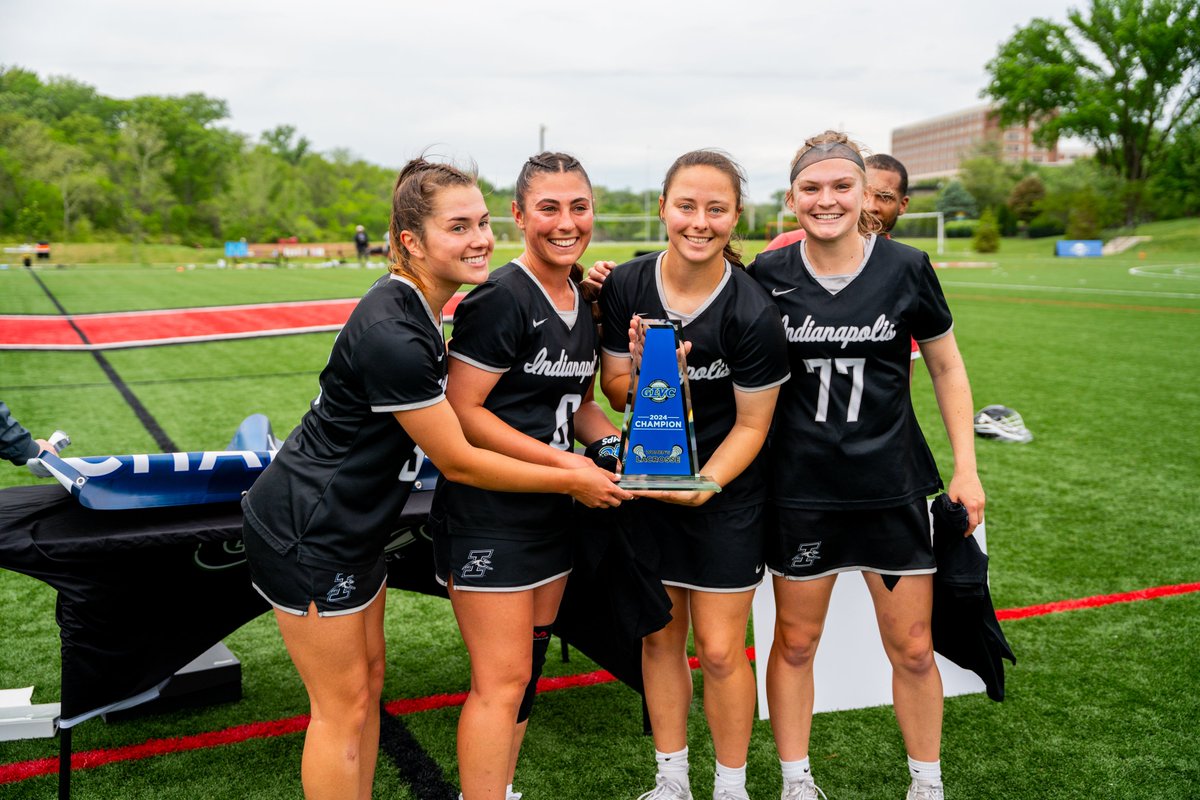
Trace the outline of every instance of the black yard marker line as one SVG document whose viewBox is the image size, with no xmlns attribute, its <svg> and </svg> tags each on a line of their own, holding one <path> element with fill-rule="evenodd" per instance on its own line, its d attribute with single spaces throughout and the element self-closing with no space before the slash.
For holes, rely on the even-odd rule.
<svg viewBox="0 0 1200 800">
<path fill-rule="evenodd" d="M 425 750 L 412 734 L 402 720 L 389 713 L 381 703 L 380 714 L 380 750 L 398 770 L 401 776 L 409 785 L 418 800 L 455 800 L 458 796 L 456 789 L 446 781 L 442 768 Z"/>
<path fill-rule="evenodd" d="M 90 350 L 92 355 L 101 369 L 124 399 L 161 451 L 165 453 L 176 452 L 180 449 L 172 440 L 146 407 L 141 402 L 99 350 Z M 63 315 L 85 344 L 91 344 L 86 335 L 75 323 L 70 314 L 32 268 L 26 267 L 33 278 L 58 310 Z"/>
</svg>

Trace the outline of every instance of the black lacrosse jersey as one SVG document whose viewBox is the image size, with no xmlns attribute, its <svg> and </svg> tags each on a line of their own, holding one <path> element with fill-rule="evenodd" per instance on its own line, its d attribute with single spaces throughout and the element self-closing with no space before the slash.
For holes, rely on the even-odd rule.
<svg viewBox="0 0 1200 800">
<path fill-rule="evenodd" d="M 699 463 L 702 467 L 726 437 L 736 421 L 735 389 L 753 392 L 771 388 L 789 380 L 786 345 L 778 311 L 766 293 L 740 268 L 725 264 L 726 275 L 710 298 L 687 318 L 668 310 L 660 276 L 663 253 L 653 253 L 635 259 L 614 269 L 604 283 L 600 300 L 603 317 L 603 350 L 610 355 L 629 359 L 628 327 L 633 314 L 648 319 L 682 319 L 684 340 L 693 343 L 686 361 Z M 702 507 L 711 510 L 740 508 L 766 499 L 766 453 L 760 453 L 748 467 Z"/>
<path fill-rule="evenodd" d="M 575 440 L 573 418 L 592 382 L 597 367 L 598 339 L 589 308 L 572 282 L 577 313 L 573 326 L 566 323 L 537 279 L 520 263 L 514 261 L 492 272 L 487 281 L 473 289 L 455 311 L 454 327 L 449 349 L 451 357 L 500 376 L 483 405 L 512 428 L 563 451 L 573 450 Z M 449 531 L 484 531 L 499 537 L 527 538 L 565 529 L 573 500 L 566 495 L 496 492 L 444 481 L 438 486 L 437 506 L 445 512 Z"/>
<path fill-rule="evenodd" d="M 883 237 L 875 238 L 868 260 L 849 284 L 834 294 L 818 283 L 804 263 L 801 245 L 760 254 L 748 272 L 771 294 L 783 317 L 793 378 L 781 391 L 770 443 L 773 501 L 781 507 L 831 510 L 896 507 L 932 493 L 941 486 L 937 468 L 917 422 L 910 400 L 911 337 L 923 343 L 950 333 L 953 320 L 927 254 Z"/>
<path fill-rule="evenodd" d="M 373 565 L 396 526 L 420 464 L 421 453 L 391 412 L 424 408 L 443 401 L 447 368 L 442 327 L 416 286 L 404 278 L 390 274 L 377 281 L 362 298 L 336 338 L 327 364 L 320 376 L 320 392 L 298 426 L 242 502 L 246 519 L 282 552 L 297 547 L 298 561 L 313 566 L 341 569 Z"/>
</svg>

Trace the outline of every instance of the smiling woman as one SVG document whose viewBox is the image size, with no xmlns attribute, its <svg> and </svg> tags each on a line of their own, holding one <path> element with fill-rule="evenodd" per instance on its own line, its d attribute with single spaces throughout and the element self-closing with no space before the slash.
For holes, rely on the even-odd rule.
<svg viewBox="0 0 1200 800">
<path fill-rule="evenodd" d="M 447 370 L 440 310 L 462 283 L 484 281 L 493 247 L 488 211 L 474 176 L 448 165 L 416 159 L 402 169 L 393 191 L 392 240 L 399 252 L 390 272 L 369 289 L 338 336 L 320 379 L 320 392 L 298 427 L 243 500 L 245 548 L 255 588 L 270 602 L 289 653 L 308 691 L 312 718 L 305 737 L 302 778 L 307 799 L 367 800 L 371 795 L 379 737 L 379 704 L 384 678 L 385 546 L 417 474 L 424 451 L 448 480 L 495 490 L 570 494 L 589 505 L 613 505 L 628 497 L 602 470 L 562 469 L 522 462 L 469 444 L 444 392 Z"/>
<path fill-rule="evenodd" d="M 730 240 L 742 209 L 743 177 L 740 167 L 725 153 L 702 149 L 682 155 L 667 171 L 658 205 L 669 238 L 667 251 L 645 255 L 614 269 L 603 288 L 603 390 L 615 409 L 624 409 L 633 367 L 628 335 L 633 315 L 678 321 L 688 352 L 688 375 L 701 473 L 712 476 L 723 490 L 654 492 L 640 503 L 634 530 L 657 544 L 662 556 L 656 570 L 672 602 L 672 619 L 666 627 L 643 638 L 642 664 L 657 767 L 654 786 L 640 800 L 691 800 L 686 727 L 693 686 L 686 652 L 689 628 L 694 630 L 696 651 L 704 677 L 705 708 L 716 758 L 715 799 L 746 800 L 746 765 L 755 698 L 754 676 L 745 656 L 745 632 L 754 588 L 762 581 L 766 473 L 761 452 L 781 383 L 788 379 L 783 332 L 777 310 L 765 292 L 745 272 Z"/>
<path fill-rule="evenodd" d="M 831 130 L 808 140 L 793 159 L 787 200 L 808 236 L 798 244 L 759 255 L 750 272 L 772 295 L 783 316 L 793 377 L 780 395 L 771 444 L 773 525 L 768 534 L 768 567 L 772 573 L 778 620 L 766 678 L 772 725 L 780 758 L 786 799 L 813 800 L 823 796 L 812 779 L 808 755 L 814 697 L 813 663 L 838 572 L 861 571 L 872 595 L 883 645 L 893 668 L 894 706 L 909 757 L 911 783 L 907 800 L 941 800 L 940 754 L 943 692 L 930 638 L 933 560 L 926 496 L 942 488 L 938 471 L 914 415 L 909 395 L 910 336 L 917 340 L 926 359 L 954 456 L 955 471 L 947 495 L 967 508 L 971 532 L 981 519 L 985 497 L 975 468 L 970 387 L 952 330 L 952 318 L 927 255 L 877 234 L 883 226 L 868 210 L 865 165 L 858 146 Z"/>
<path fill-rule="evenodd" d="M 517 179 L 511 213 L 526 242 L 522 253 L 475 288 L 456 309 L 447 394 L 472 444 L 536 463 L 613 477 L 573 450 L 576 439 L 585 444 L 616 437 L 616 430 L 592 396 L 598 341 L 590 306 L 578 284 L 579 262 L 591 239 L 593 224 L 592 187 L 579 161 L 567 154 L 546 152 L 527 159 Z M 546 494 L 507 495 L 445 480 L 438 487 L 432 515 L 438 580 L 446 586 L 471 660 L 471 690 L 461 716 L 458 741 L 460 778 L 465 799 L 519 797 L 512 789 L 516 763 L 557 612 L 571 566 L 571 498 Z"/>
</svg>

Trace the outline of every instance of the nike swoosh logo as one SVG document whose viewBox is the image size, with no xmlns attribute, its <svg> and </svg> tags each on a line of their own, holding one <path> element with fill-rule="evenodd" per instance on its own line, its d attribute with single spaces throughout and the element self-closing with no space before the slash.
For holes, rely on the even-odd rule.
<svg viewBox="0 0 1200 800">
<path fill-rule="evenodd" d="M 775 297 L 789 293 L 793 291 L 799 287 L 794 287 L 787 289 L 783 290 L 777 289 L 772 289 L 771 292 L 772 296 Z"/>
<path fill-rule="evenodd" d="M 537 320 L 533 321 L 533 327 L 536 328 L 546 322 L 548 318 L 544 318 L 541 320 Z"/>
</svg>

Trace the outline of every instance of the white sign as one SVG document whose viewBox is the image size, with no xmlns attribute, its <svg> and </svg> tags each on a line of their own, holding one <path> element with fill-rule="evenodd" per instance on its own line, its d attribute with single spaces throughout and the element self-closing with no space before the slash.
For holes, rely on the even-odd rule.
<svg viewBox="0 0 1200 800">
<path fill-rule="evenodd" d="M 880 639 L 872 601 L 862 574 L 844 572 L 836 581 L 821 640 L 814 663 L 815 713 L 892 704 L 891 667 Z M 766 673 L 775 625 L 775 607 L 772 581 L 769 577 L 756 590 L 752 605 L 759 716 L 760 720 L 769 718 L 766 690 Z M 937 654 L 936 661 L 941 675 L 945 697 L 982 692 L 986 689 L 983 680 Z M 986 552 L 985 530 L 982 523 L 973 534 L 982 550 Z"/>
</svg>

